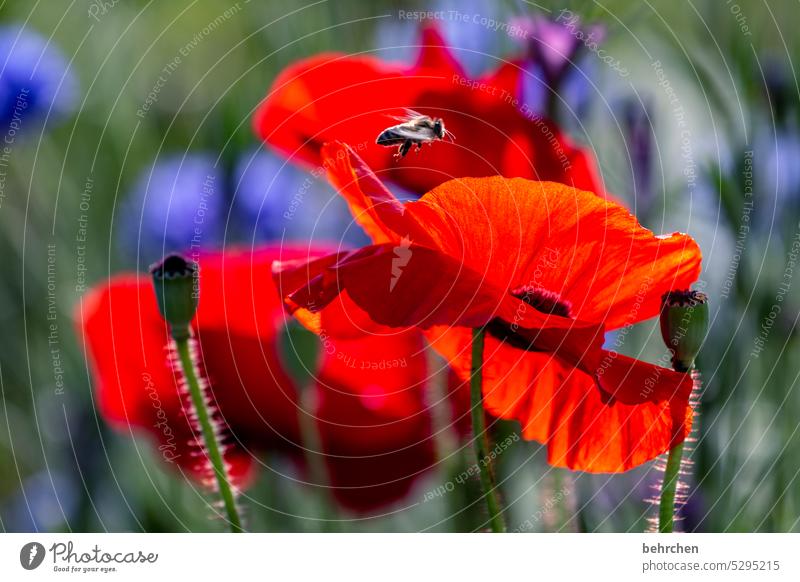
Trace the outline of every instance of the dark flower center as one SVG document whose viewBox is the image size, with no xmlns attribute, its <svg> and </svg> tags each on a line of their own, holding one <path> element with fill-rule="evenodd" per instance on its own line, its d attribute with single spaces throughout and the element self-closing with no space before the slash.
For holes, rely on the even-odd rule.
<svg viewBox="0 0 800 582">
<path fill-rule="evenodd" d="M 562 300 L 558 294 L 543 288 L 526 285 L 510 291 L 512 295 L 531 307 L 540 312 L 568 318 L 572 318 L 571 305 L 568 301 Z M 522 335 L 519 331 L 519 324 L 515 322 L 511 323 L 499 318 L 495 318 L 487 324 L 485 329 L 492 336 L 517 348 L 530 351 L 539 351 L 533 344 L 531 339 Z"/>
<path fill-rule="evenodd" d="M 571 305 L 568 301 L 562 300 L 558 294 L 543 288 L 538 288 L 528 285 L 512 290 L 510 294 L 543 313 L 557 315 L 568 318 L 572 318 Z"/>
</svg>

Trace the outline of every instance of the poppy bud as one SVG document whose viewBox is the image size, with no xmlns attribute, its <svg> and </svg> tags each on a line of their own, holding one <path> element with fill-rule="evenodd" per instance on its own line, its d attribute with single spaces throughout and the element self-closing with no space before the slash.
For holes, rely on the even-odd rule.
<svg viewBox="0 0 800 582">
<path fill-rule="evenodd" d="M 161 315 L 169 324 L 173 337 L 177 340 L 189 337 L 189 325 L 195 314 L 198 303 L 198 265 L 193 261 L 188 261 L 182 256 L 178 254 L 170 254 L 159 263 L 152 265 L 150 269 Z"/>
<path fill-rule="evenodd" d="M 676 371 L 685 372 L 689 371 L 706 335 L 708 324 L 708 312 L 707 297 L 703 292 L 688 290 L 666 292 L 662 298 L 662 308 L 660 318 L 660 325 L 663 340 L 672 354 L 673 367 Z"/>
</svg>

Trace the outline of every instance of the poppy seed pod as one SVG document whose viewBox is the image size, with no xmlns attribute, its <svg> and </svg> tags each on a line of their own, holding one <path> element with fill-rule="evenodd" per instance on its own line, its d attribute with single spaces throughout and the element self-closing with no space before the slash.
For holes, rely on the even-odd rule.
<svg viewBox="0 0 800 582">
<path fill-rule="evenodd" d="M 150 269 L 156 293 L 159 309 L 163 318 L 169 323 L 172 334 L 175 339 L 184 339 L 189 336 L 189 325 L 194 316 L 197 309 L 199 295 L 197 285 L 199 272 L 197 263 L 187 260 L 179 254 L 170 254 L 159 263 L 154 264 Z"/>
<path fill-rule="evenodd" d="M 708 312 L 707 297 L 703 292 L 688 290 L 666 292 L 662 298 L 662 308 L 660 318 L 660 326 L 663 340 L 672 354 L 673 367 L 676 371 L 685 372 L 690 370 L 704 340 L 708 326 Z"/>
</svg>

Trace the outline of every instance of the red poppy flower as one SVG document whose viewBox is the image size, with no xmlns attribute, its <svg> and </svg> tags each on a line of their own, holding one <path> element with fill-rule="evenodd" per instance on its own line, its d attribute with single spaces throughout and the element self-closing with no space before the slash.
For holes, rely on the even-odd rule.
<svg viewBox="0 0 800 582">
<path fill-rule="evenodd" d="M 225 455 L 235 482 L 242 488 L 253 474 L 258 451 L 282 449 L 301 459 L 302 436 L 300 432 L 297 387 L 283 364 L 279 343 L 286 314 L 274 287 L 268 281 L 273 260 L 310 256 L 308 249 L 264 248 L 256 250 L 208 254 L 200 258 L 200 304 L 194 324 L 200 367 L 227 444 Z M 420 355 L 421 335 L 408 333 L 374 339 L 366 346 L 357 341 L 329 340 L 322 344 L 319 376 L 310 388 L 317 391 L 319 429 L 334 495 L 352 509 L 366 511 L 400 499 L 418 475 L 435 462 L 430 437 L 430 416 L 422 398 L 426 377 L 425 361 Z M 78 333 L 85 345 L 101 414 L 123 431 L 142 431 L 154 437 L 164 458 L 202 482 L 209 478 L 192 425 L 186 417 L 187 403 L 180 388 L 180 373 L 170 364 L 168 327 L 160 316 L 150 277 L 121 274 L 94 288 L 78 306 Z M 348 324 L 331 312 L 325 322 L 341 336 Z M 365 367 L 347 375 L 351 365 Z"/>
<path fill-rule="evenodd" d="M 350 204 L 354 216 L 376 243 L 361 249 L 306 261 L 276 264 L 275 277 L 287 305 L 310 329 L 317 329 L 327 312 L 346 311 L 355 319 L 382 326 L 423 328 L 431 345 L 448 360 L 463 380 L 469 376 L 471 327 L 487 327 L 483 389 L 486 409 L 497 416 L 521 421 L 524 437 L 546 443 L 552 465 L 596 472 L 621 472 L 653 458 L 686 437 L 690 420 L 687 403 L 692 384 L 688 376 L 601 349 L 605 332 L 653 317 L 659 312 L 661 295 L 672 288 L 687 288 L 699 276 L 701 255 L 696 243 L 687 235 L 656 236 L 640 225 L 625 208 L 589 193 L 558 184 L 497 177 L 457 179 L 445 183 L 415 202 L 400 204 L 348 146 L 331 143 L 322 150 L 331 180 Z"/>
<path fill-rule="evenodd" d="M 592 156 L 569 142 L 553 123 L 522 107 L 518 100 L 521 68 L 516 62 L 508 62 L 484 78 L 469 79 L 436 30 L 430 27 L 424 31 L 418 63 L 410 67 L 369 57 L 327 53 L 298 62 L 281 73 L 256 113 L 253 124 L 259 136 L 289 157 L 315 166 L 321 163 L 320 151 L 323 143 L 337 139 L 354 145 L 367 164 L 383 177 L 420 194 L 454 177 L 500 175 L 559 182 L 597 193 L 603 192 Z M 402 115 L 405 109 L 444 119 L 446 128 L 456 135 L 455 143 L 437 143 L 417 156 L 413 152 L 400 161 L 393 159 L 394 149 L 376 145 L 375 140 L 382 130 L 397 123 L 391 116 Z"/>
<path fill-rule="evenodd" d="M 319 375 L 316 410 L 329 479 L 335 498 L 344 506 L 361 511 L 378 508 L 386 504 L 386 499 L 395 500 L 405 496 L 415 479 L 434 464 L 435 454 L 430 415 L 424 399 L 427 383 L 427 363 L 422 335 L 415 330 L 352 340 L 328 338 L 323 347 L 325 353 Z"/>
</svg>

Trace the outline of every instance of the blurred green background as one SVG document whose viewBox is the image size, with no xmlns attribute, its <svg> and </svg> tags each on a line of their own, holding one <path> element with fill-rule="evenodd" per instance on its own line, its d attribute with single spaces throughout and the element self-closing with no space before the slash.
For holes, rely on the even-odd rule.
<svg viewBox="0 0 800 582">
<path fill-rule="evenodd" d="M 75 338 L 72 312 L 81 276 L 76 242 L 82 214 L 87 214 L 86 283 L 145 263 L 119 243 L 120 208 L 141 172 L 166 153 L 211 152 L 228 168 L 257 145 L 249 118 L 278 71 L 299 58 L 328 50 L 371 51 L 385 58 L 413 59 L 416 23 L 397 19 L 398 10 L 453 8 L 453 3 L 370 1 L 218 1 L 32 2 L 13 0 L 0 5 L 0 21 L 37 32 L 61 49 L 77 81 L 74 107 L 56 123 L 24 128 L 11 149 L 0 213 L 0 531 L 203 531 L 219 529 L 209 518 L 205 499 L 160 465 L 146 438 L 136 441 L 109 429 L 95 411 L 85 360 Z M 559 117 L 574 139 L 594 149 L 607 186 L 656 232 L 688 231 L 704 251 L 703 285 L 711 300 L 711 329 L 698 363 L 704 379 L 690 500 L 684 511 L 686 529 L 698 531 L 800 531 L 800 399 L 799 282 L 791 251 L 800 234 L 800 124 L 795 63 L 800 40 L 794 32 L 800 9 L 795 1 L 602 2 L 469 2 L 457 3 L 459 10 L 503 20 L 530 14 L 556 14 L 565 7 L 607 29 L 603 46 L 632 72 L 625 80 L 587 57 L 588 99 L 579 119 L 562 110 Z M 653 511 L 647 502 L 656 473 L 652 465 L 618 476 L 572 474 L 547 468 L 540 445 L 518 441 L 499 463 L 511 529 L 530 531 L 643 531 Z M 293 472 L 290 464 L 278 457 L 269 459 L 246 505 L 250 526 L 257 530 L 316 531 L 324 511 L 314 493 L 279 475 Z M 439 486 L 469 461 L 465 456 L 421 481 L 398 512 L 375 519 L 339 514 L 336 531 L 471 530 L 475 524 L 453 512 L 476 494 L 473 486 L 452 497 L 419 504 L 425 492 Z M 634 194 L 633 165 L 625 111 L 645 102 L 653 127 L 649 192 Z M 491 56 L 464 54 L 473 73 L 525 48 L 509 36 L 486 30 L 487 38 L 450 38 L 455 46 L 488 47 Z M 235 13 L 199 42 L 169 76 L 147 115 L 136 116 L 165 66 L 210 22 L 234 6 Z M 620 351 L 656 362 L 665 352 L 653 321 L 638 326 L 620 342 Z M 687 120 L 689 159 L 670 96 L 655 78 L 653 62 L 659 61 Z M 788 292 L 779 300 L 779 284 L 789 282 Z M 64 377 L 53 373 L 56 357 Z M 752 172 L 752 197 L 746 194 Z M 754 354 L 760 336 L 765 345 Z"/>
</svg>

